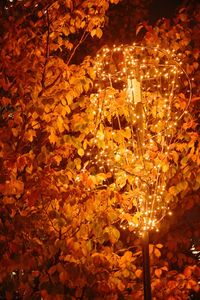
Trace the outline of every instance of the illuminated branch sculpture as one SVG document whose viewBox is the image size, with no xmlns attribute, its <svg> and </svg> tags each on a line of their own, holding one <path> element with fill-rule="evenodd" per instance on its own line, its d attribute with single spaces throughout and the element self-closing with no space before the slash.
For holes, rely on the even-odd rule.
<svg viewBox="0 0 200 300">
<path fill-rule="evenodd" d="M 144 244 L 143 252 L 144 264 L 144 271 L 145 299 L 151 299 L 151 294 L 149 268 L 148 239 L 148 232 L 152 230 L 158 230 L 159 223 L 166 214 L 171 214 L 169 209 L 170 201 L 166 188 L 171 171 L 170 167 L 173 162 L 170 146 L 173 142 L 181 118 L 187 110 L 191 97 L 191 83 L 180 62 L 173 53 L 161 50 L 157 47 L 123 46 L 115 46 L 111 49 L 105 47 L 97 54 L 95 67 L 96 75 L 95 93 L 90 98 L 96 121 L 88 155 L 89 160 L 86 164 L 87 168 L 94 169 L 96 173 L 109 173 L 110 178 L 106 184 L 112 189 L 122 191 L 124 196 L 129 199 L 129 206 L 120 208 L 122 217 L 121 228 L 128 227 L 143 236 Z M 186 96 L 182 103 L 182 109 L 179 104 L 181 92 Z M 133 209 L 132 218 L 126 218 L 129 209 Z"/>
<path fill-rule="evenodd" d="M 100 171 L 109 170 L 115 178 L 113 185 L 119 190 L 125 183 L 129 185 L 128 193 L 134 192 L 134 205 L 136 210 L 137 222 L 129 222 L 129 226 L 135 226 L 141 233 L 146 230 L 158 229 L 159 222 L 166 214 L 170 214 L 168 201 L 165 195 L 170 162 L 170 146 L 176 133 L 180 119 L 186 111 L 191 97 L 190 80 L 178 61 L 174 59 L 173 54 L 155 48 L 134 46 L 122 46 L 110 48 L 104 48 L 98 53 L 96 61 L 96 71 L 97 77 L 96 86 L 96 93 L 92 95 L 91 99 L 96 117 L 93 145 L 101 149 L 95 156 L 91 163 L 98 165 Z M 180 92 L 187 94 L 188 98 L 183 111 L 178 108 L 178 96 Z M 183 76 L 187 84 L 183 85 Z"/>
</svg>

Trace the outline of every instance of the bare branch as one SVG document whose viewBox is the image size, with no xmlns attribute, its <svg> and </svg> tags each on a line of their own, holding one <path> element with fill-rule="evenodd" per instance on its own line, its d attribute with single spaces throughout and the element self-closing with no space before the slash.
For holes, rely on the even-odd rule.
<svg viewBox="0 0 200 300">
<path fill-rule="evenodd" d="M 85 31 L 84 31 L 79 41 L 75 47 L 74 48 L 66 64 L 69 65 L 69 64 L 73 57 L 76 51 L 81 44 L 86 39 L 89 34 L 90 33 L 88 33 Z"/>
</svg>

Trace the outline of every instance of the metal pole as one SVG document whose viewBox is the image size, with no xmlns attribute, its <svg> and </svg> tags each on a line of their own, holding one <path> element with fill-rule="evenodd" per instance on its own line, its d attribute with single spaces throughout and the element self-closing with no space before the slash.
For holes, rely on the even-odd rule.
<svg viewBox="0 0 200 300">
<path fill-rule="evenodd" d="M 141 158 L 141 164 L 143 160 L 143 164 L 144 162 L 143 157 L 144 135 L 144 127 L 143 108 L 141 90 L 141 85 L 140 83 L 139 72 L 136 77 L 128 82 L 129 88 L 130 97 L 133 97 L 133 101 L 135 105 L 135 109 L 136 113 L 139 117 L 137 121 L 137 129 L 138 127 L 137 138 L 138 142 L 139 154 Z M 144 300 L 150 300 L 152 299 L 151 292 L 151 285 L 150 268 L 149 247 L 149 233 L 146 229 L 143 234 L 142 241 L 143 264 L 143 274 L 144 296 Z"/>
<path fill-rule="evenodd" d="M 144 293 L 144 300 L 150 300 L 152 299 L 151 290 L 151 286 L 150 269 L 150 265 L 149 248 L 149 232 L 147 231 L 146 230 L 143 234 L 142 241 L 142 245 L 143 263 L 143 275 Z"/>
</svg>

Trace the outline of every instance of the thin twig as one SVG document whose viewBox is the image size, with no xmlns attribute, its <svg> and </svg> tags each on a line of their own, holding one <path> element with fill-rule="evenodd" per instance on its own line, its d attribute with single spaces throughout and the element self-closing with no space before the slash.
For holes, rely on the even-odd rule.
<svg viewBox="0 0 200 300">
<path fill-rule="evenodd" d="M 200 97 L 193 97 L 191 100 L 191 102 L 194 102 L 200 100 Z"/>
<path fill-rule="evenodd" d="M 48 9 L 46 10 L 47 22 L 47 32 L 46 47 L 45 60 L 43 70 L 41 84 L 42 82 L 42 89 L 38 96 L 40 97 L 42 95 L 45 88 L 45 80 L 46 68 L 49 57 L 49 52 L 50 52 L 49 48 L 49 44 L 50 30 L 50 22 Z"/>
<path fill-rule="evenodd" d="M 73 57 L 77 49 L 80 45 L 87 37 L 89 33 L 86 33 L 86 31 L 84 31 L 81 37 L 81 38 L 77 44 L 74 48 L 66 64 L 69 65 L 69 64 Z"/>
</svg>

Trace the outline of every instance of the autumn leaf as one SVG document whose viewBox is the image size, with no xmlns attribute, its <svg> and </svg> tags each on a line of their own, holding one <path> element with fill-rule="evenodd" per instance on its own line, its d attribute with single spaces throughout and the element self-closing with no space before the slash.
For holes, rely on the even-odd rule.
<svg viewBox="0 0 200 300">
<path fill-rule="evenodd" d="M 59 279 L 61 283 L 65 283 L 68 278 L 67 273 L 68 272 L 62 271 L 64 272 L 60 272 L 59 275 Z"/>
<path fill-rule="evenodd" d="M 81 156 L 81 158 L 84 154 L 84 149 L 83 148 L 79 148 L 78 151 L 79 156 Z"/>
<path fill-rule="evenodd" d="M 55 131 L 52 127 L 51 132 L 49 136 L 49 140 L 51 144 L 55 144 L 58 140 L 58 139 L 55 133 Z"/>
<path fill-rule="evenodd" d="M 161 255 L 161 253 L 159 249 L 155 247 L 154 250 L 154 254 L 158 259 Z"/>
<path fill-rule="evenodd" d="M 154 249 L 154 245 L 153 244 L 149 244 L 149 254 L 151 255 L 152 254 Z"/>
<path fill-rule="evenodd" d="M 97 28 L 95 33 L 98 38 L 101 38 L 103 33 L 101 29 L 99 28 Z M 92 35 L 92 34 L 91 33 L 91 35 Z"/>
<path fill-rule="evenodd" d="M 162 273 L 162 269 L 155 269 L 155 275 L 159 278 L 160 278 Z"/>
<path fill-rule="evenodd" d="M 36 131 L 32 129 L 29 129 L 26 134 L 26 138 L 31 142 L 32 142 L 34 137 L 36 137 Z"/>
<path fill-rule="evenodd" d="M 156 244 L 156 247 L 160 249 L 164 247 L 163 246 L 162 244 Z"/>
<path fill-rule="evenodd" d="M 77 171 L 78 170 L 82 169 L 81 168 L 81 160 L 78 158 L 77 157 L 74 161 Z"/>
<path fill-rule="evenodd" d="M 120 236 L 120 232 L 113 226 L 109 226 L 104 229 L 104 233 L 108 233 L 109 238 L 111 242 L 112 243 L 114 244 L 115 243 L 119 240 Z"/>
<path fill-rule="evenodd" d="M 137 278 L 141 278 L 142 276 L 142 272 L 143 274 L 142 270 L 138 269 L 135 271 L 135 274 Z"/>
<path fill-rule="evenodd" d="M 177 287 L 178 283 L 178 282 L 172 280 L 168 282 L 167 285 L 170 290 L 173 290 Z"/>
<path fill-rule="evenodd" d="M 51 275 L 55 273 L 57 269 L 56 265 L 55 265 L 51 267 L 50 268 L 48 271 L 49 274 Z"/>
<path fill-rule="evenodd" d="M 13 204 L 15 201 L 15 199 L 11 197 L 4 197 L 3 202 L 5 204 Z"/>
</svg>

